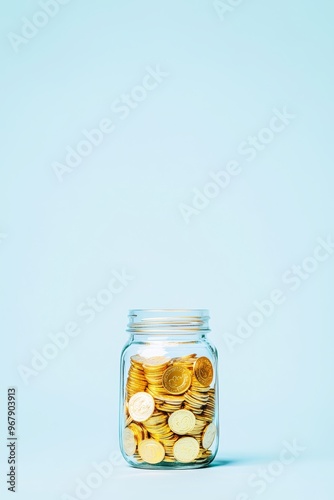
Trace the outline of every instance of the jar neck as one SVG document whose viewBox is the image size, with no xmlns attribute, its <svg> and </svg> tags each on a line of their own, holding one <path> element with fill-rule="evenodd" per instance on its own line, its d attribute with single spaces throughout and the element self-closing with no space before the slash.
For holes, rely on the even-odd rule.
<svg viewBox="0 0 334 500">
<path fill-rule="evenodd" d="M 148 332 L 142 333 L 129 332 L 129 342 L 141 343 L 145 343 L 166 344 L 166 343 L 185 344 L 194 343 L 206 340 L 206 332 L 183 332 Z"/>
<path fill-rule="evenodd" d="M 209 320 L 209 315 L 207 310 L 199 309 L 195 310 L 191 309 L 180 309 L 142 310 L 130 310 L 129 315 L 128 332 L 136 335 L 163 336 L 178 336 L 180 337 L 189 335 L 198 337 L 210 331 L 208 322 Z"/>
</svg>

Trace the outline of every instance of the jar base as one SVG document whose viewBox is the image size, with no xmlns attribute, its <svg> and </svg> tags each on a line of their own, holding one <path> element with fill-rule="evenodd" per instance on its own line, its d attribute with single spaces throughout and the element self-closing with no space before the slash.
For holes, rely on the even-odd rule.
<svg viewBox="0 0 334 500">
<path fill-rule="evenodd" d="M 196 462 L 183 463 L 174 461 L 172 462 L 162 462 L 155 464 L 151 464 L 144 462 L 131 462 L 128 457 L 124 457 L 127 463 L 132 467 L 140 469 L 153 470 L 187 470 L 203 468 L 207 467 L 215 460 L 215 455 L 211 455 L 207 460 L 200 462 Z"/>
</svg>

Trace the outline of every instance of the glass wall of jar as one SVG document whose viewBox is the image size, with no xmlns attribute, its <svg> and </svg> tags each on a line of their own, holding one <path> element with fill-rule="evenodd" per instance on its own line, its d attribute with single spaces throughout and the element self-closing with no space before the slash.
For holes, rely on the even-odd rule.
<svg viewBox="0 0 334 500">
<path fill-rule="evenodd" d="M 154 469 L 173 468 L 184 469 L 204 467 L 212 462 L 217 452 L 218 444 L 218 397 L 217 352 L 215 348 L 207 339 L 209 314 L 207 310 L 170 310 L 130 310 L 129 315 L 128 332 L 129 338 L 122 352 L 121 360 L 120 409 L 120 447 L 125 460 L 133 467 Z"/>
</svg>

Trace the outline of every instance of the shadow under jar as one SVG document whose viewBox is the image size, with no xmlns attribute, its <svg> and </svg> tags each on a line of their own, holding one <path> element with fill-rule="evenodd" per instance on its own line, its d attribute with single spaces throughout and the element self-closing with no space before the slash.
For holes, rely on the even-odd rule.
<svg viewBox="0 0 334 500">
<path fill-rule="evenodd" d="M 218 447 L 218 399 L 217 350 L 207 339 L 209 314 L 207 310 L 165 309 L 167 310 L 130 310 L 129 315 L 128 331 L 129 339 L 122 351 L 121 360 L 120 412 L 120 447 L 124 458 L 131 466 L 149 469 L 187 469 L 204 467 L 211 463 L 215 457 Z"/>
</svg>

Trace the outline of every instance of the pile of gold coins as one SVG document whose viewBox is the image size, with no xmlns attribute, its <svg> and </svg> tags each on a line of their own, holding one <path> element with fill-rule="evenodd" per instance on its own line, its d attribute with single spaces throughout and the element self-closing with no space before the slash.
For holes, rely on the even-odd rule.
<svg viewBox="0 0 334 500">
<path fill-rule="evenodd" d="M 126 384 L 125 427 L 123 431 L 123 448 L 125 453 L 138 463 L 158 464 L 162 462 L 193 463 L 202 463 L 209 462 L 212 453 L 209 449 L 215 440 L 216 432 L 216 427 L 213 422 L 215 409 L 215 389 L 211 386 L 213 379 L 213 367 L 211 361 L 206 357 L 197 357 L 195 353 L 186 356 L 169 359 L 162 357 L 144 358 L 138 355 L 132 356 Z"/>
</svg>

